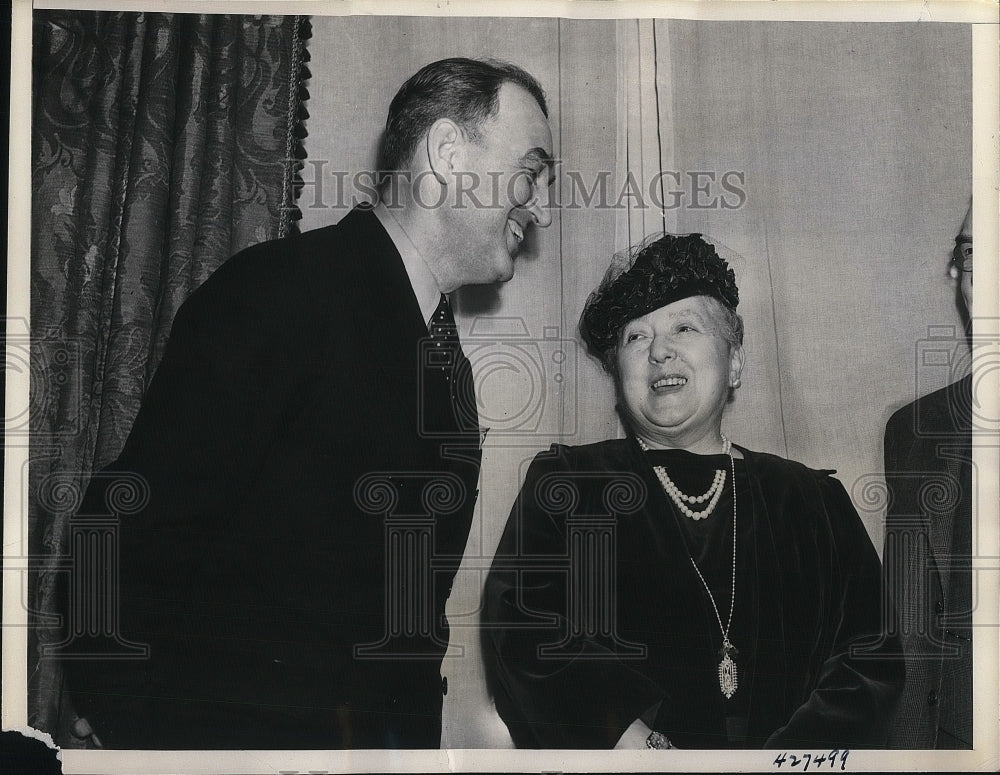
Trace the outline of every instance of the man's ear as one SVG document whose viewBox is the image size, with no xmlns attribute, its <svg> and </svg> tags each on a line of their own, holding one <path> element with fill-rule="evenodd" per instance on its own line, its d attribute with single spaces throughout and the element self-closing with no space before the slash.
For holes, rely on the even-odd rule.
<svg viewBox="0 0 1000 775">
<path fill-rule="evenodd" d="M 436 120 L 428 131 L 425 139 L 425 143 L 428 165 L 435 177 L 442 185 L 446 185 L 454 169 L 455 154 L 464 137 L 460 127 L 453 120 L 446 118 Z"/>
</svg>

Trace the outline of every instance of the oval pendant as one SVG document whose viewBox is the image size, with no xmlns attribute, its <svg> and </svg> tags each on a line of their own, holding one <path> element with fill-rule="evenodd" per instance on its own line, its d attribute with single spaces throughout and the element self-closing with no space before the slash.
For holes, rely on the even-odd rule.
<svg viewBox="0 0 1000 775">
<path fill-rule="evenodd" d="M 738 684 L 737 667 L 735 662 L 731 659 L 729 653 L 726 653 L 719 665 L 718 672 L 721 691 L 729 700 L 737 690 Z"/>
</svg>

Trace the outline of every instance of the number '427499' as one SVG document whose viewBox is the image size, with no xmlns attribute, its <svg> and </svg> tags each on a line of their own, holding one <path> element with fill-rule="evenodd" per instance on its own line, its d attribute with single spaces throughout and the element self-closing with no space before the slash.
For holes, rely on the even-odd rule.
<svg viewBox="0 0 1000 775">
<path fill-rule="evenodd" d="M 779 769 L 786 765 L 791 768 L 800 768 L 805 773 L 811 766 L 815 769 L 824 768 L 846 770 L 846 763 L 850 752 L 849 749 L 833 749 L 828 752 L 822 753 L 792 753 L 782 752 L 774 759 L 774 763 Z"/>
</svg>

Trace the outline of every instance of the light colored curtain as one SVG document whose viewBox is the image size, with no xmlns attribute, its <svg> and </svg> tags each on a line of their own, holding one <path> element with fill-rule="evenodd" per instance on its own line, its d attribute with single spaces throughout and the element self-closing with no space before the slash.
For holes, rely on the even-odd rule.
<svg viewBox="0 0 1000 775">
<path fill-rule="evenodd" d="M 657 40 L 655 26 L 652 20 L 620 20 L 615 23 L 615 39 L 617 63 L 617 114 L 616 179 L 620 184 L 615 194 L 627 194 L 619 200 L 622 207 L 616 209 L 616 242 L 621 250 L 644 240 L 645 236 L 666 230 L 675 231 L 676 212 L 666 207 L 666 198 L 661 196 L 656 202 L 650 195 L 650 188 L 655 193 L 663 188 L 658 182 L 660 170 L 672 169 L 672 134 L 661 126 L 661 104 L 670 104 L 669 53 L 662 50 L 665 40 Z"/>
<path fill-rule="evenodd" d="M 915 26 L 856 24 L 822 25 L 634 20 L 617 22 L 619 77 L 618 164 L 647 184 L 658 171 L 677 196 L 661 192 L 662 210 L 646 194 L 648 208 L 618 210 L 618 245 L 656 230 L 658 213 L 667 231 L 704 233 L 733 250 L 747 332 L 744 383 L 726 417 L 727 434 L 746 445 L 838 471 L 880 552 L 885 502 L 881 496 L 882 434 L 888 414 L 904 402 L 961 377 L 970 364 L 953 287 L 945 274 L 948 253 L 971 193 L 971 30 L 967 27 L 919 29 Z M 921 356 L 929 335 L 950 337 L 946 362 L 928 365 Z"/>
<path fill-rule="evenodd" d="M 656 21 L 653 28 L 671 75 L 672 101 L 661 104 L 659 131 L 672 135 L 672 165 L 686 171 L 742 172 L 746 200 L 739 209 L 686 207 L 678 210 L 678 230 L 709 233 L 743 255 L 737 272 L 747 330 L 748 367 L 727 421 L 733 437 L 750 446 L 794 458 L 816 468 L 836 468 L 880 552 L 885 500 L 874 496 L 882 471 L 882 434 L 890 412 L 913 397 L 959 378 L 969 363 L 954 288 L 946 274 L 947 260 L 971 193 L 971 28 L 951 25 L 816 24 Z M 930 328 L 952 331 L 950 364 L 930 368 L 919 357 Z"/>
</svg>

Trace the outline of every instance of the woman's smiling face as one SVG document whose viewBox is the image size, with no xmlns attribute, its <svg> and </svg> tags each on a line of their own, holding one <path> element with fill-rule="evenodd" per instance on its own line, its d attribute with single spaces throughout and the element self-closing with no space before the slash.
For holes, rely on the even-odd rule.
<svg viewBox="0 0 1000 775">
<path fill-rule="evenodd" d="M 693 451 L 717 451 L 722 416 L 731 388 L 739 377 L 743 364 L 743 347 L 732 346 L 726 337 L 726 317 L 724 307 L 714 298 L 700 295 L 688 297 L 662 307 L 627 323 L 622 330 L 617 354 L 619 391 L 634 432 L 650 445 L 689 449 Z"/>
</svg>

